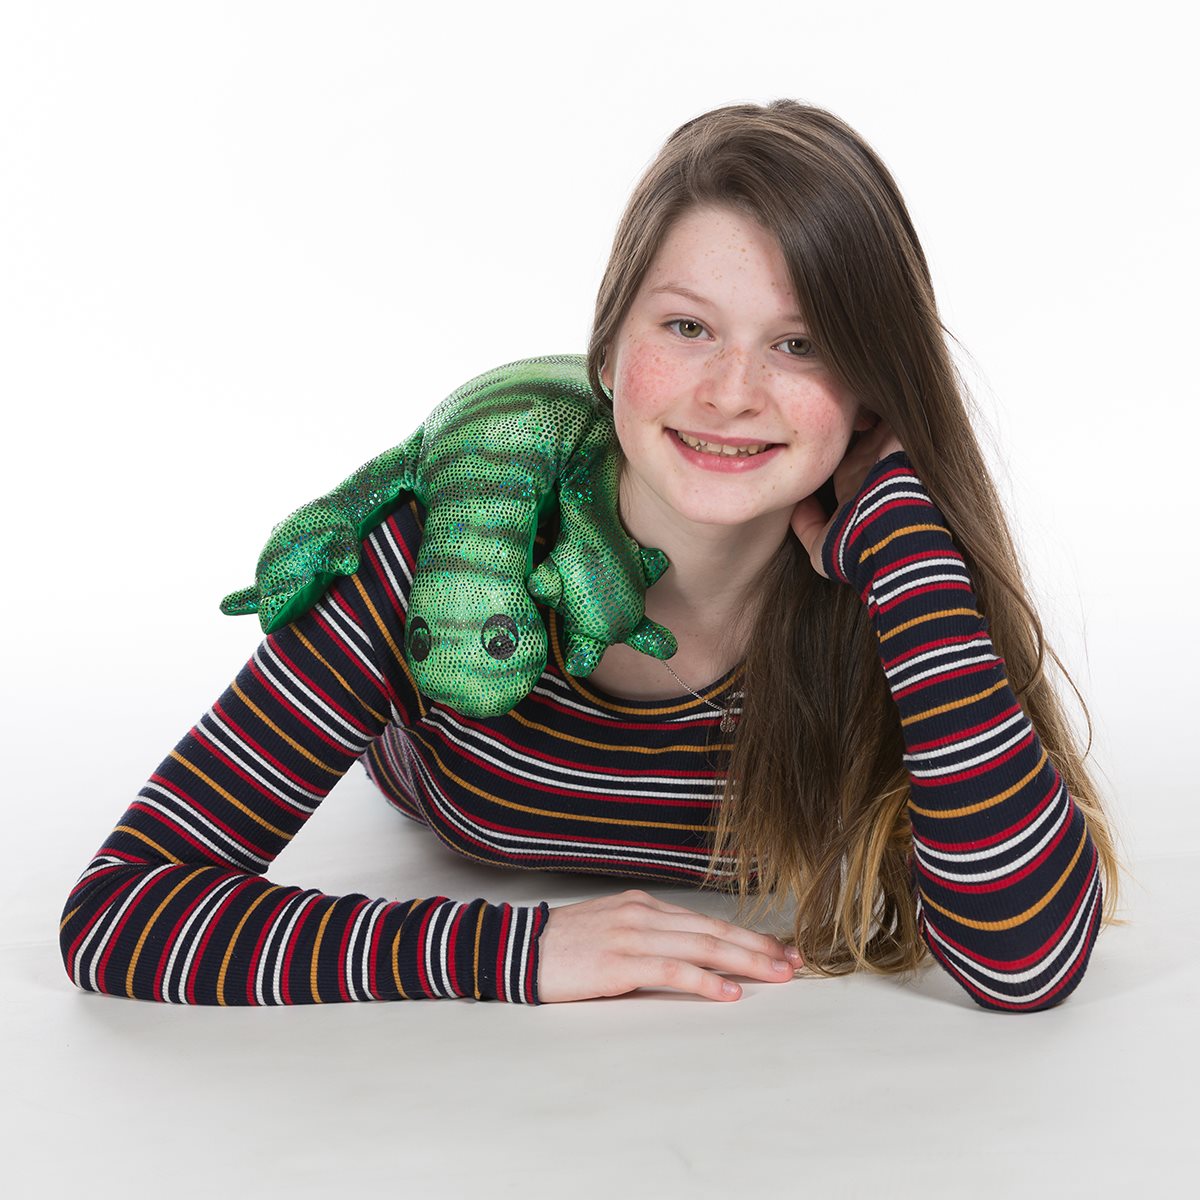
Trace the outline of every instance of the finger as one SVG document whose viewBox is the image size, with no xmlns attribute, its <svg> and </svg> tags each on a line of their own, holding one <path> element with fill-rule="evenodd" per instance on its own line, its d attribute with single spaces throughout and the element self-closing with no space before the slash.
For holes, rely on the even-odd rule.
<svg viewBox="0 0 1200 1200">
<path fill-rule="evenodd" d="M 784 982 L 793 978 L 796 968 L 773 946 L 768 950 L 756 949 L 711 933 L 680 933 L 674 932 L 661 939 L 655 939 L 651 946 L 653 952 L 702 966 L 769 982 Z"/>
<path fill-rule="evenodd" d="M 762 955 L 768 955 L 773 959 L 786 958 L 787 943 L 772 935 L 744 928 L 733 923 L 704 915 L 686 907 L 669 904 L 645 893 L 643 904 L 658 911 L 671 914 L 673 919 L 671 932 L 680 932 L 698 934 L 711 934 L 718 938 Z"/>
<path fill-rule="evenodd" d="M 815 496 L 809 496 L 798 502 L 791 515 L 790 522 L 793 531 L 807 549 L 812 543 L 829 519 L 822 506 Z"/>
<path fill-rule="evenodd" d="M 632 974 L 634 988 L 663 986 L 719 1001 L 735 1001 L 741 997 L 742 991 L 740 985 L 715 972 L 705 970 L 691 962 L 669 957 L 646 957 L 635 959 Z"/>
</svg>

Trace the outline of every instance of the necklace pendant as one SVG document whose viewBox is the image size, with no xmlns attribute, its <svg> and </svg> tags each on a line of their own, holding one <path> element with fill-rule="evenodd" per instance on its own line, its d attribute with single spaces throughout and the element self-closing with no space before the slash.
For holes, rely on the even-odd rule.
<svg viewBox="0 0 1200 1200">
<path fill-rule="evenodd" d="M 738 722 L 738 716 L 727 710 L 723 712 L 720 723 L 720 728 L 722 732 L 727 734 L 732 732 L 736 729 Z"/>
</svg>

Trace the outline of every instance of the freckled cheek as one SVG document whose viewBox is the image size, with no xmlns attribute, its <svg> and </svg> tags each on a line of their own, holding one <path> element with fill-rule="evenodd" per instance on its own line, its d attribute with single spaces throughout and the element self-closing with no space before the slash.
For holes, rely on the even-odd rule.
<svg viewBox="0 0 1200 1200">
<path fill-rule="evenodd" d="M 831 400 L 817 400 L 797 413 L 792 423 L 791 437 L 793 444 L 808 447 L 823 479 L 831 475 L 845 455 L 852 427 L 852 417 L 848 416 L 844 407 Z"/>
<path fill-rule="evenodd" d="M 653 421 L 663 417 L 683 388 L 686 381 L 659 356 L 649 351 L 634 351 L 620 361 L 615 390 L 617 423 L 619 429 L 635 422 Z"/>
</svg>

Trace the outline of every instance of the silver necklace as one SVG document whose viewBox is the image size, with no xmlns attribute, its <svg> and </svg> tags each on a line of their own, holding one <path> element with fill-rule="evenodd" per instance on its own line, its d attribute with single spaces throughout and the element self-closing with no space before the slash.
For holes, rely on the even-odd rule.
<svg viewBox="0 0 1200 1200">
<path fill-rule="evenodd" d="M 733 732 L 737 728 L 738 716 L 731 713 L 732 703 L 744 696 L 744 691 L 739 690 L 731 694 L 725 707 L 719 707 L 697 693 L 680 679 L 668 662 L 664 658 L 663 663 L 677 681 L 689 692 L 721 715 L 720 728 L 722 732 L 727 734 Z"/>
</svg>

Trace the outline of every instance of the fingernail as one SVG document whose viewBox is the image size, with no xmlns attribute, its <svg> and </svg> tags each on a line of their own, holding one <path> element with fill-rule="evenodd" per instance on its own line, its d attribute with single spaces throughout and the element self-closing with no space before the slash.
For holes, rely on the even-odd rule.
<svg viewBox="0 0 1200 1200">
<path fill-rule="evenodd" d="M 801 955 L 798 949 L 794 947 L 786 947 L 785 952 L 788 959 L 793 963 L 799 963 L 801 960 Z"/>
</svg>

